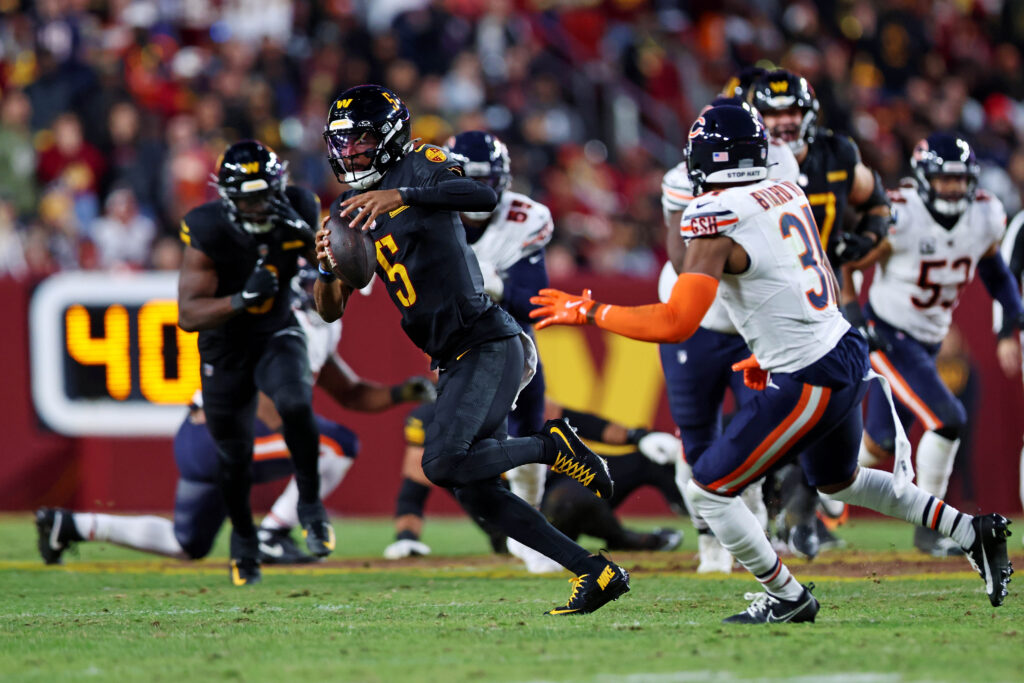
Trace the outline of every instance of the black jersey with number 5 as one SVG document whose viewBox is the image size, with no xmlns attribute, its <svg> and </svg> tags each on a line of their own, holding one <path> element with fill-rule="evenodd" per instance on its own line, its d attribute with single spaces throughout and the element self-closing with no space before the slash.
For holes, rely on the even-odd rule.
<svg viewBox="0 0 1024 683">
<path fill-rule="evenodd" d="M 513 336 L 521 331 L 520 326 L 484 292 L 482 278 L 476 257 L 466 241 L 465 231 L 456 212 L 404 205 L 376 219 L 376 227 L 370 233 L 375 242 L 377 261 L 376 272 L 402 316 L 402 327 L 412 341 L 442 366 L 481 342 Z M 382 190 L 431 185 L 459 177 L 452 168 L 458 168 L 439 147 L 421 145 L 398 162 L 373 189 Z M 336 198 L 331 207 L 331 215 L 338 215 L 340 201 L 357 193 L 351 190 Z"/>
</svg>

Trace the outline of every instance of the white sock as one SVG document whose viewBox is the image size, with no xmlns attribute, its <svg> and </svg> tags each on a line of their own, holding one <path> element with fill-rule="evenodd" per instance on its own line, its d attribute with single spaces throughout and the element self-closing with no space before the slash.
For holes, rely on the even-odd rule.
<svg viewBox="0 0 1024 683">
<path fill-rule="evenodd" d="M 506 473 L 511 491 L 534 507 L 539 508 L 543 497 L 547 470 L 547 466 L 539 463 L 531 463 L 516 467 Z"/>
<path fill-rule="evenodd" d="M 108 542 L 142 551 L 184 559 L 189 558 L 175 537 L 173 522 L 166 518 L 154 516 L 119 516 L 97 513 L 73 513 L 73 521 L 80 535 L 87 540 L 94 541 Z"/>
<path fill-rule="evenodd" d="M 859 450 L 858 459 L 859 466 L 870 468 L 878 468 L 886 458 L 879 457 L 869 451 L 865 441 L 862 439 Z"/>
<path fill-rule="evenodd" d="M 722 546 L 762 583 L 770 594 L 786 600 L 797 600 L 804 590 L 781 561 L 752 512 L 737 498 L 723 497 L 704 490 L 691 480 L 686 487 L 698 511 L 708 524 Z"/>
<path fill-rule="evenodd" d="M 763 491 L 762 486 L 764 482 L 764 477 L 746 486 L 740 497 L 743 502 L 754 515 L 763 530 L 766 530 L 768 526 L 768 513 L 763 498 Z"/>
<path fill-rule="evenodd" d="M 675 481 L 690 514 L 692 524 L 698 532 L 706 531 L 710 530 L 709 525 L 697 510 L 695 503 L 692 499 L 688 484 L 692 478 L 692 469 L 686 461 L 681 458 L 677 463 Z"/>
<path fill-rule="evenodd" d="M 830 494 L 833 499 L 875 510 L 884 514 L 937 530 L 945 536 L 950 536 L 963 547 L 969 547 L 975 540 L 975 533 L 971 523 L 973 516 L 961 512 L 915 485 L 909 482 L 901 495 L 897 496 L 893 487 L 893 474 L 884 471 L 860 468 L 854 482 L 846 489 Z"/>
<path fill-rule="evenodd" d="M 297 505 L 298 501 L 298 488 L 293 476 L 285 488 L 273 505 L 270 512 L 261 524 L 261 528 L 270 529 L 288 529 L 298 525 Z M 338 455 L 321 447 L 321 452 L 318 462 L 318 468 L 320 479 L 319 493 L 321 500 L 330 495 L 340 484 L 353 462 L 352 458 Z"/>
<path fill-rule="evenodd" d="M 922 436 L 918 445 L 916 461 L 917 479 L 917 485 L 925 491 L 940 498 L 945 495 L 960 441 L 948 439 L 939 435 L 933 431 L 926 431 Z"/>
</svg>

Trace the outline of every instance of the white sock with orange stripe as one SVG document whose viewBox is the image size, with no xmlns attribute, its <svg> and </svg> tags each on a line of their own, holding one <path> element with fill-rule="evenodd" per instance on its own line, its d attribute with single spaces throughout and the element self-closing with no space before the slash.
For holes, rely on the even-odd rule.
<svg viewBox="0 0 1024 683">
<path fill-rule="evenodd" d="M 770 594 L 786 600 L 797 600 L 802 593 L 803 588 L 781 561 L 754 515 L 738 497 L 725 497 L 705 491 L 692 480 L 687 485 L 689 496 L 697 510 L 706 521 L 723 547 L 762 583 Z"/>
<path fill-rule="evenodd" d="M 961 512 L 915 485 L 908 483 L 902 494 L 897 495 L 894 489 L 892 472 L 858 467 L 858 473 L 853 483 L 845 489 L 829 495 L 834 499 L 875 510 L 884 514 L 937 530 L 944 535 L 951 537 L 964 548 L 970 546 L 975 541 L 975 534 L 971 524 L 972 516 Z"/>
<path fill-rule="evenodd" d="M 287 529 L 297 526 L 299 522 L 297 512 L 298 488 L 293 476 L 285 488 L 273 505 L 270 512 L 260 525 L 263 529 Z M 332 452 L 325 452 L 322 446 L 320 456 L 318 460 L 318 469 L 320 477 L 320 487 L 319 492 L 321 500 L 325 498 L 337 488 L 353 463 L 353 459 L 346 456 L 339 456 Z"/>
<path fill-rule="evenodd" d="M 917 451 L 916 464 L 917 485 L 927 492 L 940 498 L 945 495 L 957 451 L 960 443 L 959 439 L 951 440 L 929 430 L 924 432 L 919 442 Z"/>
<path fill-rule="evenodd" d="M 175 537 L 172 520 L 156 516 L 120 516 L 98 513 L 73 513 L 73 519 L 76 529 L 83 538 L 90 541 L 108 542 L 138 550 L 183 559 L 189 558 Z"/>
</svg>

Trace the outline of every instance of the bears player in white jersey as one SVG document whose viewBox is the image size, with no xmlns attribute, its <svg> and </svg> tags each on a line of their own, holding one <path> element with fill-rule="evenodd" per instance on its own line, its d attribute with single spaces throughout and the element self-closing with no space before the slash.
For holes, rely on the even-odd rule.
<svg viewBox="0 0 1024 683">
<path fill-rule="evenodd" d="M 887 340 L 887 349 L 871 353 L 872 367 L 890 381 L 899 400 L 898 412 L 906 429 L 918 418 L 926 429 L 918 445 L 916 457 L 917 483 L 921 488 L 939 498 L 945 494 L 966 418 L 964 407 L 941 381 L 934 358 L 948 331 L 960 293 L 977 272 L 989 293 L 1010 313 L 999 340 L 999 354 L 1016 360 L 1019 372 L 1020 352 L 1016 334 L 1022 312 L 1019 290 L 998 249 L 1007 223 L 1000 200 L 978 189 L 979 166 L 967 141 L 950 133 L 934 133 L 918 143 L 911 158 L 915 180 L 891 193 L 896 218 L 887 237 L 864 259 L 844 269 L 844 310 L 861 315 L 849 272 L 875 264 L 874 275 L 869 292 L 867 318 L 877 333 Z M 879 387 L 871 388 L 860 463 L 873 468 L 894 454 L 895 428 Z M 960 547 L 935 531 L 934 520 L 927 519 L 915 531 L 914 544 L 920 551 L 937 556 L 961 554 Z"/>
<path fill-rule="evenodd" d="M 742 376 L 733 372 L 732 365 L 746 359 L 751 353 L 717 298 L 707 312 L 695 334 L 681 343 L 664 343 L 659 345 L 670 410 L 683 442 L 684 465 L 679 483 L 684 494 L 688 470 L 721 432 L 721 411 L 726 388 L 730 388 L 737 406 L 745 402 L 752 391 L 742 383 Z M 682 214 L 693 198 L 693 190 L 685 160 L 666 173 L 662 185 L 662 207 L 667 230 L 666 245 L 670 259 L 665 265 L 659 279 L 659 299 L 664 303 L 669 300 L 672 287 L 682 270 L 686 249 L 679 227 Z M 730 574 L 734 560 L 716 540 L 705 520 L 694 513 L 690 504 L 693 525 L 698 530 L 699 573 L 720 572 Z M 770 141 L 767 154 L 768 177 L 796 182 L 800 172 L 797 161 L 789 147 L 781 141 Z M 745 490 L 744 499 L 766 525 L 768 516 L 757 484 Z M 747 107 L 740 97 L 717 96 L 708 107 L 726 104 Z M 742 79 L 738 79 L 734 89 L 742 88 Z"/>
<path fill-rule="evenodd" d="M 513 317 L 528 334 L 532 334 L 529 297 L 548 284 L 543 250 L 552 237 L 553 223 L 550 211 L 546 206 L 508 188 L 511 184 L 510 161 L 506 146 L 493 134 L 483 131 L 465 131 L 451 138 L 445 149 L 466 175 L 490 186 L 498 195 L 498 205 L 491 212 L 464 212 L 460 214 L 467 240 L 479 263 L 485 292 Z M 405 474 L 397 503 L 397 538 L 385 551 L 385 556 L 392 559 L 430 551 L 417 537 L 422 521 L 422 507 L 430 488 L 417 458 L 422 452 L 414 449 L 406 454 L 415 461 L 404 463 L 403 470 Z M 538 362 L 536 374 L 520 394 L 508 420 L 508 434 L 514 438 L 539 432 L 545 424 L 544 405 L 545 384 L 542 365 Z M 535 507 L 541 503 L 547 466 L 537 463 L 529 463 L 510 470 L 506 475 L 512 491 Z M 523 560 L 532 571 L 561 571 L 561 566 L 511 537 L 507 543 L 509 552 Z"/>
<path fill-rule="evenodd" d="M 756 623 L 813 621 L 820 606 L 808 587 L 799 584 L 781 560 L 755 517 L 737 496 L 780 460 L 797 453 L 809 481 L 821 491 L 848 504 L 860 505 L 914 522 L 934 516 L 938 530 L 957 539 L 984 580 L 990 603 L 1002 605 L 1012 569 L 1006 552 L 1009 521 L 997 514 L 972 517 L 886 471 L 858 468 L 857 456 L 862 428 L 860 410 L 869 366 L 867 341 L 839 314 L 838 287 L 822 248 L 807 198 L 795 183 L 768 179 L 766 164 L 768 141 L 764 126 L 745 109 L 728 105 L 711 108 L 695 121 L 689 133 L 687 159 L 696 197 L 684 213 L 681 230 L 689 242 L 683 268 L 668 303 L 629 307 L 594 302 L 588 289 L 578 296 L 548 288 L 533 298 L 539 328 L 552 324 L 593 325 L 635 339 L 658 342 L 683 340 L 694 333 L 719 291 L 726 310 L 754 355 L 742 365 L 748 384 L 761 389 L 738 413 L 695 465 L 687 491 L 723 546 L 765 586 L 765 592 L 752 595 L 748 609 L 724 620 L 731 623 Z"/>
<path fill-rule="evenodd" d="M 156 516 L 132 516 L 43 508 L 36 512 L 39 551 L 47 564 L 60 563 L 64 551 L 72 544 L 86 541 L 109 542 L 137 550 L 182 559 L 198 560 L 209 554 L 227 513 L 218 484 L 220 467 L 215 444 L 207 428 L 199 391 L 174 439 L 174 456 L 179 473 L 172 520 Z M 434 387 L 425 377 L 414 377 L 391 388 L 359 377 L 335 352 L 341 335 L 341 322 L 326 323 L 314 312 L 309 291 L 301 285 L 310 285 L 318 277 L 315 268 L 302 266 L 292 284 L 294 314 L 305 336 L 310 366 L 318 385 L 344 408 L 376 413 L 405 401 L 433 400 Z M 312 562 L 315 558 L 300 551 L 291 537 L 291 528 L 298 524 L 298 489 L 293 476 L 257 530 L 261 564 L 290 564 Z M 282 421 L 269 398 L 259 394 L 251 470 L 253 480 L 260 483 L 283 479 L 293 472 L 289 450 L 280 431 Z M 317 415 L 320 438 L 318 465 L 321 500 L 338 488 L 359 451 L 358 437 L 344 426 Z"/>
</svg>

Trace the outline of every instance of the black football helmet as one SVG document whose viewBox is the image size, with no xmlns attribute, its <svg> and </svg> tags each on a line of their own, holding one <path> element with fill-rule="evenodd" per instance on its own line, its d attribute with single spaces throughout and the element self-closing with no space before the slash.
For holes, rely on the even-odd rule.
<svg viewBox="0 0 1024 683">
<path fill-rule="evenodd" d="M 966 140 L 954 134 L 948 133 L 933 133 L 916 144 L 910 161 L 919 194 L 931 213 L 948 218 L 960 217 L 974 198 L 980 174 L 980 167 L 972 149 Z M 962 177 L 966 179 L 966 190 L 962 192 L 940 193 L 934 188 L 932 181 L 937 176 L 947 176 Z"/>
<path fill-rule="evenodd" d="M 768 71 L 764 68 L 753 66 L 749 66 L 743 68 L 728 80 L 720 94 L 721 96 L 746 100 L 752 85 Z"/>
<path fill-rule="evenodd" d="M 361 85 L 349 89 L 340 94 L 332 105 L 323 135 L 328 147 L 328 160 L 338 180 L 356 189 L 365 189 L 377 183 L 387 170 L 410 150 L 410 113 L 404 102 L 390 89 L 377 85 Z"/>
<path fill-rule="evenodd" d="M 231 219 L 250 233 L 265 233 L 272 229 L 273 201 L 283 193 L 288 181 L 287 162 L 280 159 L 272 149 L 255 140 L 243 140 L 232 145 L 222 154 L 218 162 L 216 174 L 211 175 L 211 184 L 218 192 Z"/>
<path fill-rule="evenodd" d="M 494 189 L 499 198 L 511 183 L 510 162 L 508 150 L 505 144 L 492 134 L 484 131 L 466 131 L 448 139 L 445 148 L 451 158 L 461 166 L 466 176 L 484 182 Z M 493 212 L 463 212 L 467 219 L 477 221 L 486 220 Z"/>
<path fill-rule="evenodd" d="M 814 139 L 815 127 L 820 106 L 813 89 L 806 79 L 786 70 L 780 69 L 765 73 L 751 85 L 749 97 L 754 107 L 764 115 L 770 115 L 798 107 L 802 114 L 801 123 L 797 126 L 777 127 L 769 131 L 772 136 L 785 142 L 795 154 L 799 154 Z"/>
<path fill-rule="evenodd" d="M 696 195 L 707 191 L 709 185 L 724 184 L 741 184 L 759 181 L 768 177 L 767 162 L 768 137 L 765 127 L 748 108 L 728 104 L 710 107 L 695 121 L 690 130 L 686 149 L 688 173 Z"/>
</svg>

